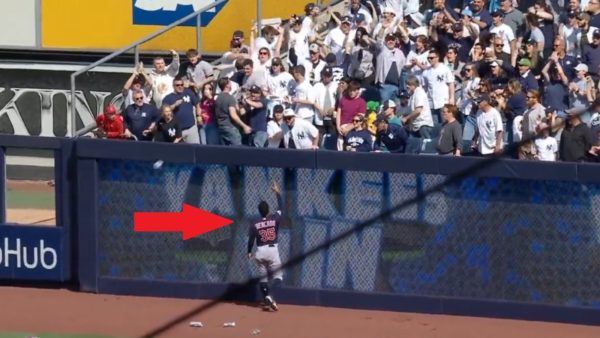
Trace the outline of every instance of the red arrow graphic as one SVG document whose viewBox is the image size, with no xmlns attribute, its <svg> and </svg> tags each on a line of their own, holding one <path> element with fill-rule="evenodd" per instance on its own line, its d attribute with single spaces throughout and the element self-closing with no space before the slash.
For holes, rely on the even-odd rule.
<svg viewBox="0 0 600 338">
<path fill-rule="evenodd" d="M 218 229 L 233 223 L 233 221 L 206 211 L 184 203 L 182 212 L 134 212 L 134 232 L 182 232 L 184 241 Z"/>
</svg>

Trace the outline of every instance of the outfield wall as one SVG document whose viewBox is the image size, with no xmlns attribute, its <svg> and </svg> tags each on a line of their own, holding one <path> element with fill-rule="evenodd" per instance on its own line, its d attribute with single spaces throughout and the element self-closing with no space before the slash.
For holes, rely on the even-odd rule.
<svg viewBox="0 0 600 338">
<path fill-rule="evenodd" d="M 71 230 L 64 233 L 78 244 L 62 252 L 64 261 L 74 272 L 71 276 L 83 291 L 193 298 L 214 298 L 256 275 L 255 267 L 245 256 L 247 224 L 257 215 L 256 206 L 261 199 L 276 203 L 268 188 L 274 180 L 283 188 L 285 225 L 281 232 L 280 252 L 286 263 L 359 224 L 364 228 L 285 269 L 284 287 L 278 294 L 279 302 L 301 304 L 543 320 L 600 325 L 600 226 L 599 215 L 600 179 L 595 165 L 384 154 L 368 154 L 216 147 L 142 143 L 80 139 L 76 141 L 58 139 L 66 146 L 75 148 L 68 183 L 72 187 L 67 204 L 74 210 Z M 195 239 L 182 242 L 180 234 L 133 233 L 133 214 L 137 211 L 179 211 L 184 202 L 235 220 L 233 225 Z M 256 300 L 256 287 L 249 286 L 227 296 L 232 300 Z M 159 159 L 166 161 L 161 169 L 154 170 L 152 164 Z M 15 137 L 0 137 L 0 145 L 15 141 Z M 16 137 L 20 144 L 41 138 Z"/>
</svg>

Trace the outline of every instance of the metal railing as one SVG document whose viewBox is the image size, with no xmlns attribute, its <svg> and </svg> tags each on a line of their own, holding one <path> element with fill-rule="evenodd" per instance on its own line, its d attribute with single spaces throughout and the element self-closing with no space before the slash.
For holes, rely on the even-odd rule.
<svg viewBox="0 0 600 338">
<path fill-rule="evenodd" d="M 190 20 L 196 19 L 196 41 L 197 49 L 201 52 L 201 14 L 227 2 L 229 0 L 219 0 L 202 8 L 182 18 L 159 30 L 124 47 L 89 65 L 84 67 L 77 71 L 71 74 L 71 95 L 70 118 L 67 119 L 67 136 L 75 138 L 78 134 L 77 125 L 77 113 L 76 108 L 77 104 L 76 89 L 76 80 L 77 76 L 81 75 L 90 70 L 109 61 L 114 58 L 134 48 L 135 60 L 135 64 L 139 64 L 139 46 Z M 262 0 L 257 0 L 257 23 L 261 21 Z"/>
</svg>

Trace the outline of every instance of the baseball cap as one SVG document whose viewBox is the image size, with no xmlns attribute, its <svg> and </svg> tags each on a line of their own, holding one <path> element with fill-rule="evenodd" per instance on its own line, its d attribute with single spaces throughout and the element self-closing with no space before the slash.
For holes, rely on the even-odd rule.
<svg viewBox="0 0 600 338">
<path fill-rule="evenodd" d="M 337 59 L 335 54 L 333 53 L 329 53 L 325 58 L 325 62 L 329 64 L 333 64 L 337 62 Z"/>
<path fill-rule="evenodd" d="M 319 49 L 319 45 L 315 43 L 314 43 L 309 46 L 309 51 L 312 52 L 318 53 L 320 48 Z"/>
<path fill-rule="evenodd" d="M 386 100 L 384 103 L 384 109 L 393 108 L 397 107 L 396 106 L 396 103 L 392 100 Z"/>
<path fill-rule="evenodd" d="M 527 58 L 523 58 L 519 60 L 518 65 L 527 66 L 527 67 L 531 67 L 531 61 Z"/>
<path fill-rule="evenodd" d="M 276 113 L 282 113 L 284 111 L 284 107 L 280 104 L 278 104 L 273 107 L 273 112 Z"/>
<path fill-rule="evenodd" d="M 333 76 L 333 71 L 332 67 L 327 66 L 322 69 L 321 74 L 322 77 L 328 77 Z"/>
<path fill-rule="evenodd" d="M 538 43 L 538 42 L 532 39 L 530 39 L 526 41 L 526 44 L 533 45 L 537 45 Z"/>
<path fill-rule="evenodd" d="M 497 10 L 491 13 L 492 18 L 493 17 L 504 17 L 504 13 L 502 11 L 498 10 Z"/>
<path fill-rule="evenodd" d="M 383 6 L 382 13 L 387 13 L 391 14 L 396 15 L 395 11 L 393 10 L 394 9 L 388 6 L 385 6 L 384 8 Z"/>
<path fill-rule="evenodd" d="M 577 11 L 569 11 L 568 13 L 568 17 L 570 18 L 574 18 L 578 16 L 579 12 Z"/>
<path fill-rule="evenodd" d="M 256 93 L 260 93 L 262 91 L 260 87 L 256 85 L 252 85 L 249 90 L 251 92 Z"/>
<path fill-rule="evenodd" d="M 385 41 L 397 40 L 395 39 L 398 37 L 395 37 L 397 36 L 391 33 L 387 34 L 385 37 Z"/>
<path fill-rule="evenodd" d="M 399 92 L 399 97 L 402 98 L 406 98 L 410 97 L 410 96 L 407 90 L 403 90 Z"/>
<path fill-rule="evenodd" d="M 472 17 L 473 15 L 473 13 L 469 7 L 464 8 L 461 13 L 463 16 L 467 16 Z"/>
<path fill-rule="evenodd" d="M 375 125 L 377 125 L 383 122 L 385 123 L 389 123 L 388 122 L 385 116 L 381 115 L 378 115 L 374 122 Z"/>
<path fill-rule="evenodd" d="M 117 111 L 115 106 L 111 104 L 106 107 L 105 106 L 104 112 L 107 114 L 115 114 Z"/>
<path fill-rule="evenodd" d="M 459 22 L 457 22 L 452 25 L 452 30 L 456 32 L 464 31 L 463 30 L 463 25 Z"/>
<path fill-rule="evenodd" d="M 309 13 L 317 6 L 313 3 L 309 3 L 307 4 L 306 4 L 304 9 L 306 13 Z"/>
<path fill-rule="evenodd" d="M 574 69 L 577 71 L 583 71 L 587 73 L 589 70 L 588 66 L 587 65 L 583 63 L 579 63 Z"/>
<path fill-rule="evenodd" d="M 596 29 L 593 33 L 593 38 L 600 38 L 600 30 Z"/>
<path fill-rule="evenodd" d="M 356 15 L 355 18 L 356 23 L 361 23 L 365 21 L 366 20 L 366 16 L 364 14 L 360 13 Z"/>
<path fill-rule="evenodd" d="M 349 16 L 344 16 L 341 21 L 342 24 L 345 23 L 351 24 L 352 22 L 352 18 Z"/>
<path fill-rule="evenodd" d="M 283 64 L 281 58 L 277 57 L 275 57 L 271 60 L 271 64 L 274 65 L 281 65 Z"/>
<path fill-rule="evenodd" d="M 244 31 L 238 30 L 233 33 L 233 38 L 236 39 L 240 38 L 244 38 L 244 33 L 242 32 Z"/>
<path fill-rule="evenodd" d="M 477 104 L 478 104 L 485 101 L 490 102 L 490 96 L 487 94 L 482 94 L 474 100 Z"/>
<path fill-rule="evenodd" d="M 498 61 L 492 61 L 490 64 L 491 67 L 497 67 L 500 65 L 496 62 Z"/>
<path fill-rule="evenodd" d="M 294 110 L 287 108 L 289 109 L 285 109 L 283 115 L 285 117 L 295 117 L 296 115 L 294 111 Z"/>
</svg>

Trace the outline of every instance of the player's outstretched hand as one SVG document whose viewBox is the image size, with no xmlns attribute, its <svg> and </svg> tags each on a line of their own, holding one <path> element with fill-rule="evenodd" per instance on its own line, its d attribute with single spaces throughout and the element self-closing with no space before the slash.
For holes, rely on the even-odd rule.
<svg viewBox="0 0 600 338">
<path fill-rule="evenodd" d="M 280 189 L 276 182 L 273 182 L 273 184 L 271 188 L 273 192 L 277 193 L 275 194 L 280 194 Z"/>
</svg>

